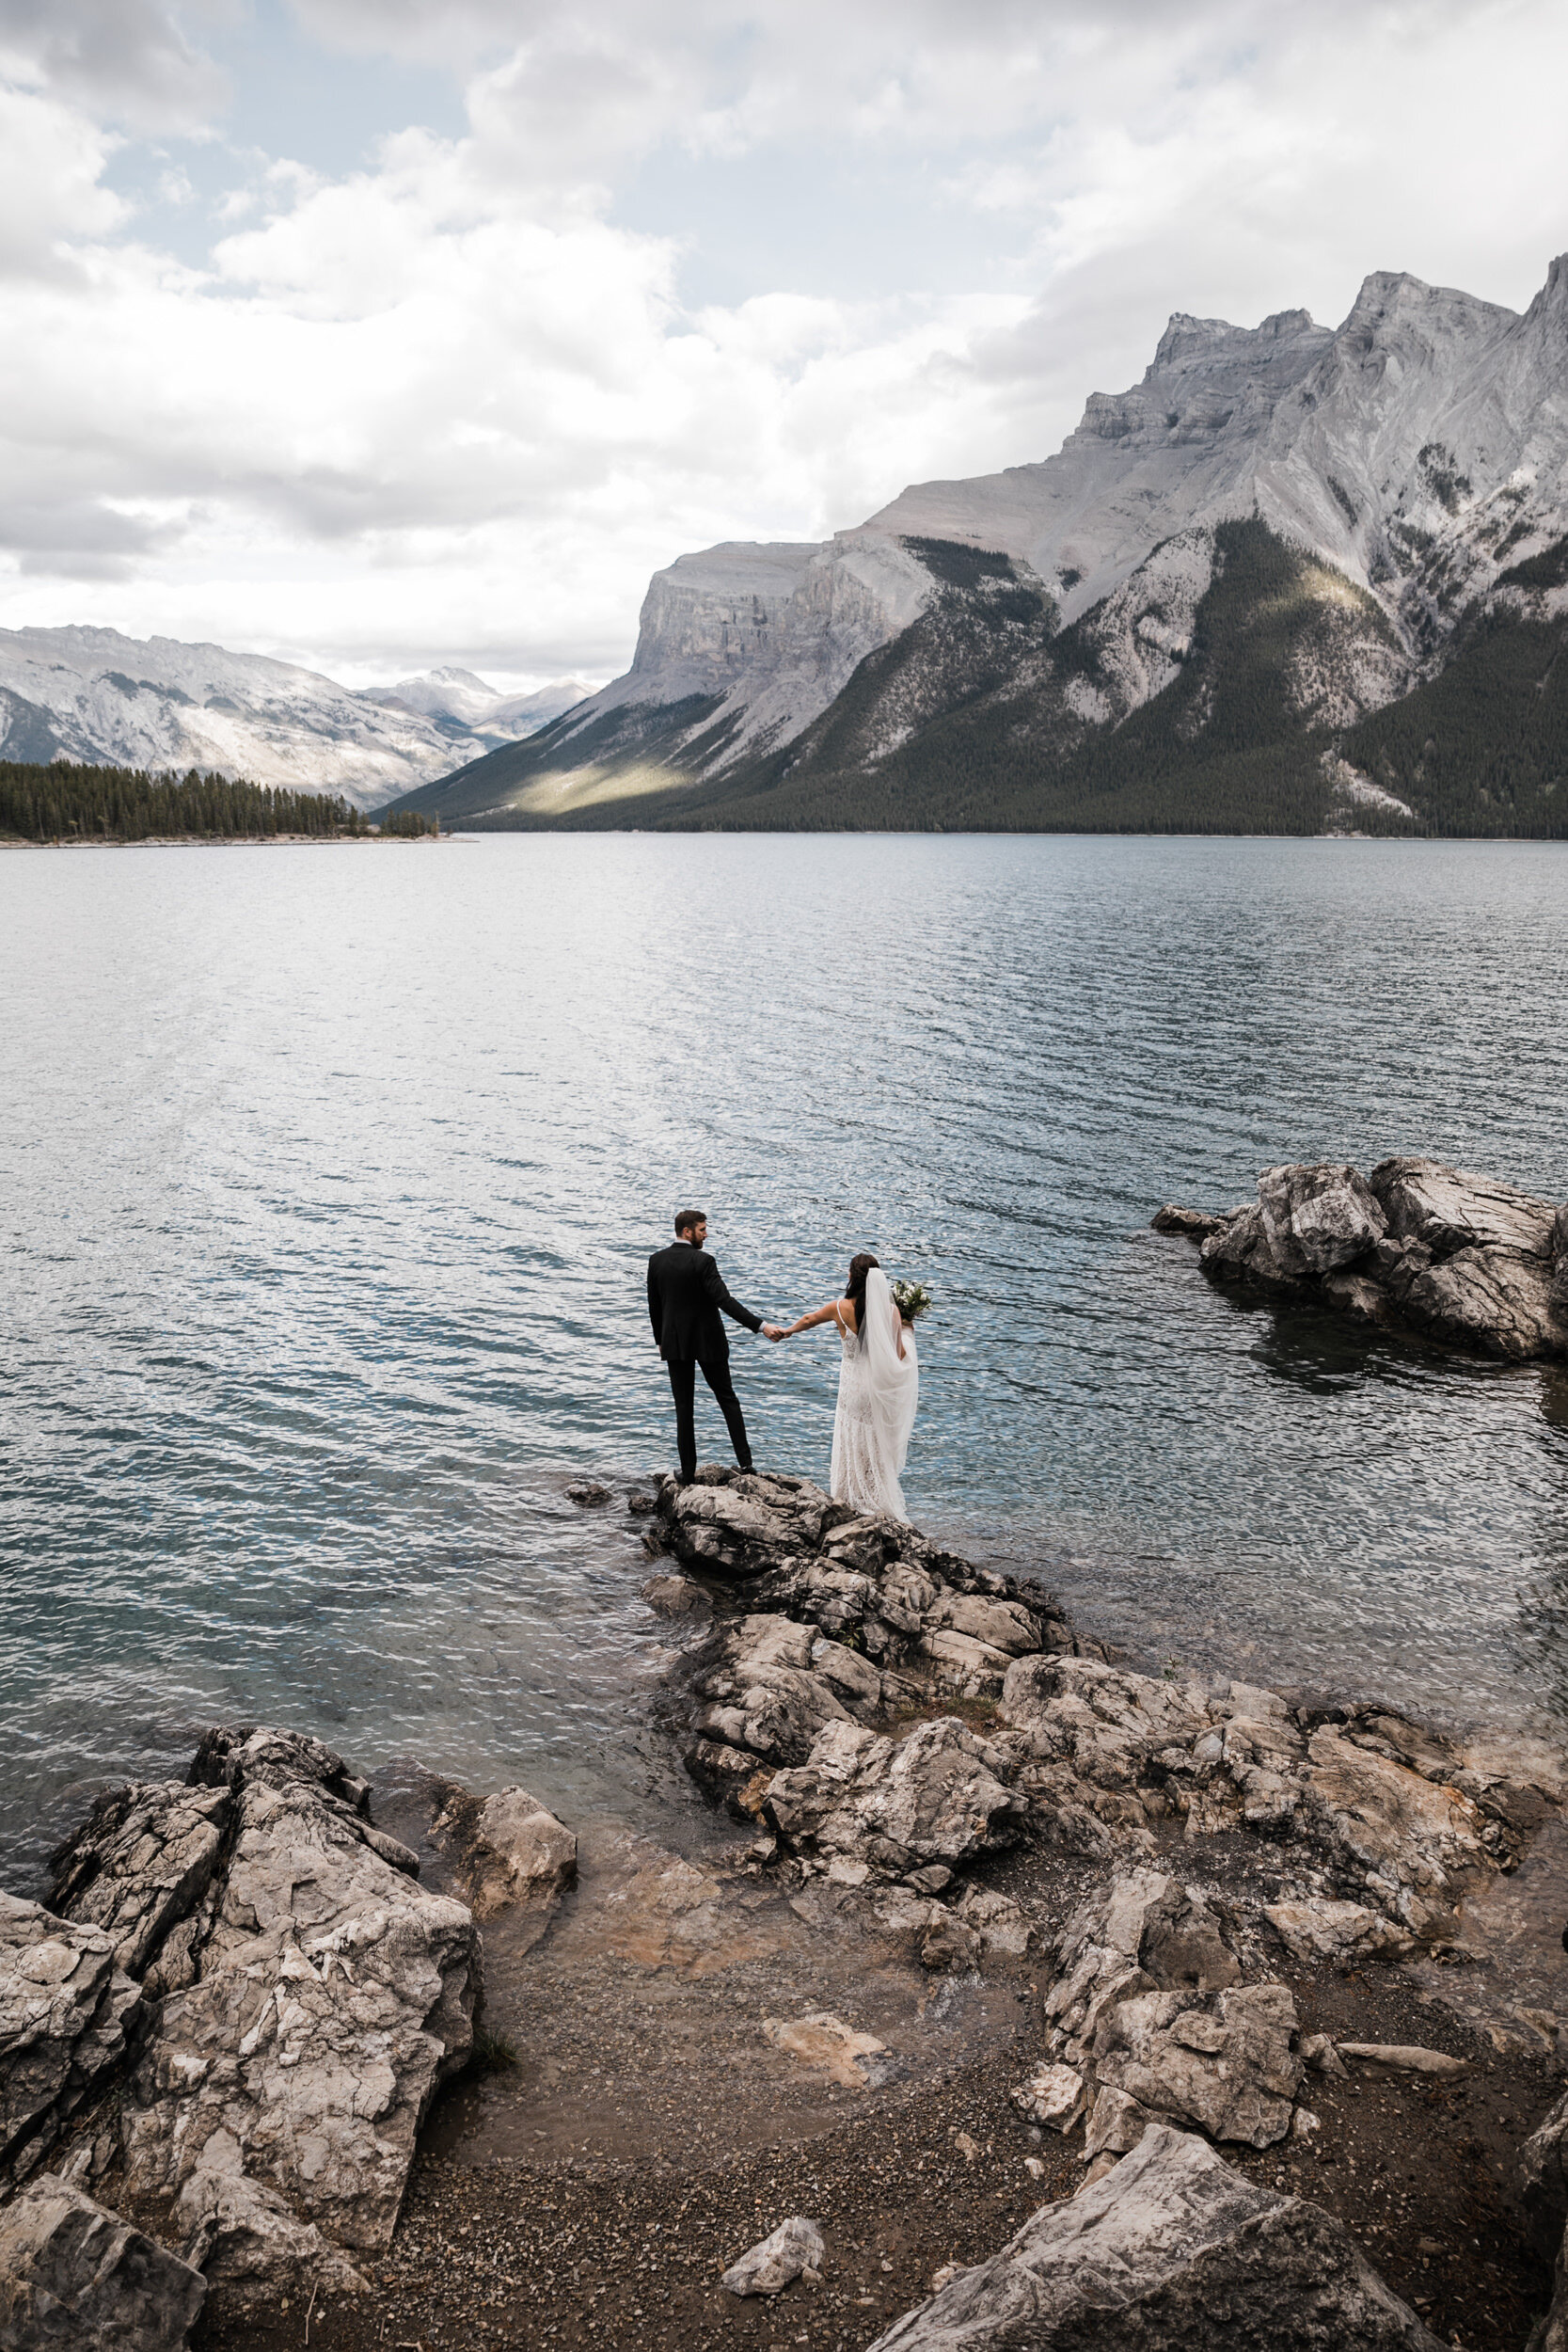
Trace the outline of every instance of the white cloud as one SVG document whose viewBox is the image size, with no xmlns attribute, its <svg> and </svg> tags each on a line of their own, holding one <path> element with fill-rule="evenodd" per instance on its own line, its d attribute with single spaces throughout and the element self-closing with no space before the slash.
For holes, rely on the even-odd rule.
<svg viewBox="0 0 1568 2352">
<path fill-rule="evenodd" d="M 860 519 L 909 481 L 1043 456 L 1076 420 L 1085 393 L 1135 378 L 1170 308 L 1247 318 L 1298 302 L 1338 318 L 1368 268 L 1400 266 L 1522 303 L 1567 235 L 1555 99 L 1568 63 L 1568 29 L 1538 0 L 1283 12 L 1255 1 L 1043 9 L 995 0 L 800 5 L 753 19 L 717 0 L 575 7 L 295 0 L 308 35 L 468 74 L 469 135 L 398 131 L 362 170 L 334 174 L 302 156 L 241 157 L 211 206 L 217 241 L 201 268 L 162 254 L 102 179 L 134 105 L 214 129 L 222 80 L 154 7 L 129 7 L 116 53 L 110 6 L 58 11 L 0 4 L 16 64 L 0 102 L 0 620 L 93 620 L 400 673 L 442 659 L 535 676 L 625 660 L 648 570 L 714 538 L 814 536 Z M 790 283 L 690 310 L 682 240 L 624 199 L 641 162 L 672 148 L 694 159 L 716 207 L 767 199 L 798 227 Z M 855 184 L 915 167 L 974 255 L 969 290 L 933 290 L 913 225 L 877 300 L 831 294 L 836 245 L 856 238 Z M 166 201 L 196 205 L 178 162 L 160 155 Z"/>
</svg>

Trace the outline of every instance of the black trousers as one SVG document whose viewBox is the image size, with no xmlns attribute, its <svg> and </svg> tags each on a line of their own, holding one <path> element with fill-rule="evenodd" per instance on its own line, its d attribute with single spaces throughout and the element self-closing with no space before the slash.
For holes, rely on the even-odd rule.
<svg viewBox="0 0 1568 2352">
<path fill-rule="evenodd" d="M 697 1460 L 694 1417 L 695 1374 L 699 1366 L 708 1388 L 722 1410 L 738 1465 L 745 1470 L 752 1467 L 751 1451 L 741 1408 L 731 1381 L 728 1355 L 703 1359 L 671 1359 L 666 1362 L 675 1406 L 680 1473 L 688 1481 L 695 1475 Z"/>
</svg>

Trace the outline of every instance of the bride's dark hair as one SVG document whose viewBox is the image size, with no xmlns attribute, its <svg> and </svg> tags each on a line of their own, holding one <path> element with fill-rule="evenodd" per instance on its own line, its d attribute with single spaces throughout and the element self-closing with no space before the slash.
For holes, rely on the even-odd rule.
<svg viewBox="0 0 1568 2352">
<path fill-rule="evenodd" d="M 879 1266 L 879 1262 L 872 1253 L 863 1252 L 857 1255 L 850 1261 L 849 1279 L 844 1296 L 854 1304 L 857 1334 L 864 1327 L 864 1297 L 868 1272 Z"/>
</svg>

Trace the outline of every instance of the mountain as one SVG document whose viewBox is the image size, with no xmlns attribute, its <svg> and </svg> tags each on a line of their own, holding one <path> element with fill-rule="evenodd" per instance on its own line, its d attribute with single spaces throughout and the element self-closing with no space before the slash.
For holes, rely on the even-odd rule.
<svg viewBox="0 0 1568 2352">
<path fill-rule="evenodd" d="M 341 795 L 365 809 L 450 771 L 454 754 L 472 757 L 491 748 L 484 735 L 449 729 L 406 705 L 381 706 L 312 672 L 285 662 L 165 638 L 137 640 L 105 628 L 75 628 L 0 630 L 0 756 L 18 761 L 72 760 L 154 770 L 198 768 L 272 786 Z"/>
<path fill-rule="evenodd" d="M 1117 395 L 1094 394 L 1058 455 L 984 478 L 913 486 L 864 523 L 820 545 L 725 545 L 680 559 L 650 583 L 632 669 L 533 737 L 460 769 L 417 803 L 479 825 L 974 826 L 978 827 L 1568 834 L 1568 256 L 1523 314 L 1403 275 L 1374 273 L 1338 330 L 1287 310 L 1251 329 L 1176 313 L 1139 385 Z"/>
<path fill-rule="evenodd" d="M 558 679 L 527 695 L 505 696 L 471 672 L 456 667 L 444 667 L 401 681 L 388 689 L 365 690 L 364 698 L 383 707 L 410 709 L 432 719 L 439 726 L 454 734 L 471 734 L 499 742 L 521 739 L 532 735 L 594 692 L 591 682 L 576 677 Z"/>
</svg>

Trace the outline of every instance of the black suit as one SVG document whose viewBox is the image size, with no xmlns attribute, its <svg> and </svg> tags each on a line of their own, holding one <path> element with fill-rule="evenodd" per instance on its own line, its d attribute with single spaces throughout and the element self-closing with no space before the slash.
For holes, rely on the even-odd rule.
<svg viewBox="0 0 1568 2352">
<path fill-rule="evenodd" d="M 760 1329 L 762 1320 L 730 1295 L 712 1257 L 689 1241 L 679 1240 L 650 1257 L 647 1275 L 648 1305 L 655 1339 L 666 1362 L 675 1405 L 681 1476 L 689 1481 L 697 1470 L 694 1416 L 695 1372 L 698 1367 L 722 1410 L 739 1466 L 748 1470 L 752 1466 L 750 1447 L 740 1406 L 730 1380 L 728 1342 L 721 1315 L 727 1314 L 752 1331 Z"/>
</svg>

